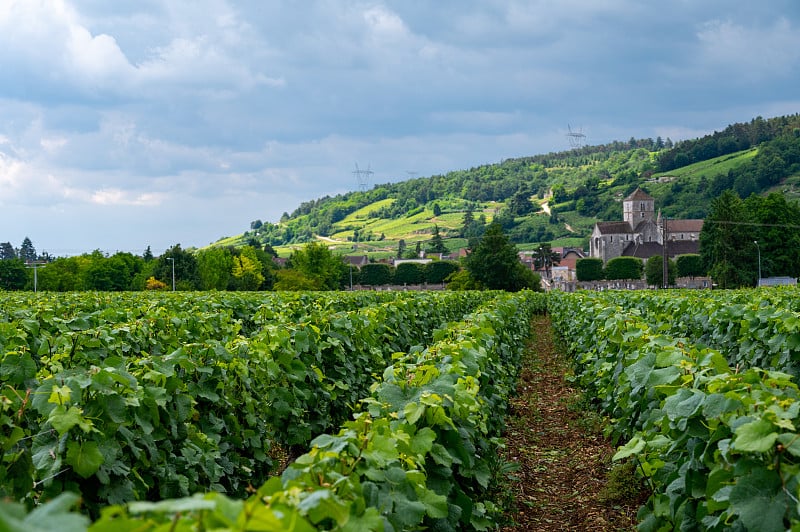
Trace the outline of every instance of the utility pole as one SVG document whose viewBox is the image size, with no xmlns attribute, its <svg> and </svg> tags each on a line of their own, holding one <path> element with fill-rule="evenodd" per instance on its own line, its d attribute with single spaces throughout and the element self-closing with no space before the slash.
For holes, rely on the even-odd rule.
<svg viewBox="0 0 800 532">
<path fill-rule="evenodd" d="M 45 261 L 41 261 L 33 260 L 35 261 L 30 261 L 26 263 L 26 268 L 32 268 L 34 272 L 34 292 L 36 293 L 38 290 L 38 267 L 43 267 L 46 263 Z"/>
<path fill-rule="evenodd" d="M 166 259 L 172 262 L 172 291 L 174 292 L 176 288 L 175 283 L 175 265 L 174 258 L 172 257 L 167 257 Z"/>
<path fill-rule="evenodd" d="M 664 289 L 668 289 L 668 250 L 667 252 L 668 244 L 668 233 L 667 228 L 668 218 L 663 216 L 662 223 L 662 238 L 663 242 L 662 251 L 662 285 Z"/>
</svg>

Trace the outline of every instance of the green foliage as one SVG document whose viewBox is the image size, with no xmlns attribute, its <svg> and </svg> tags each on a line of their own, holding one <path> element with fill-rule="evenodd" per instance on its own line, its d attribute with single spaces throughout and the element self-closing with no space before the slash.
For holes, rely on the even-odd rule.
<svg viewBox="0 0 800 532">
<path fill-rule="evenodd" d="M 24 288 L 28 282 L 28 273 L 22 259 L 14 258 L 8 259 L 0 260 L 0 290 L 20 290 Z"/>
<path fill-rule="evenodd" d="M 576 277 L 578 281 L 595 281 L 603 279 L 603 263 L 602 259 L 596 258 L 584 258 L 576 260 Z"/>
<path fill-rule="evenodd" d="M 659 256 L 652 256 L 645 262 L 644 271 L 646 281 L 649 286 L 663 287 L 663 257 Z M 667 268 L 668 277 L 667 282 L 668 286 L 674 286 L 677 272 L 676 262 L 669 258 Z"/>
<path fill-rule="evenodd" d="M 414 285 L 423 283 L 425 276 L 425 265 L 419 263 L 407 262 L 398 264 L 395 268 L 393 283 L 400 285 Z"/>
<path fill-rule="evenodd" d="M 495 289 L 513 291 L 521 290 L 526 288 L 539 289 L 539 281 L 533 273 L 519 261 L 516 246 L 509 242 L 499 223 L 491 223 L 475 249 L 466 257 L 465 266 L 471 277 L 481 285 L 489 289 Z"/>
<path fill-rule="evenodd" d="M 324 244 L 316 242 L 309 242 L 301 249 L 293 253 L 290 259 L 291 267 L 308 278 L 317 281 L 318 289 L 325 290 L 334 290 L 339 289 L 343 273 L 347 268 L 340 258 L 333 254 Z"/>
<path fill-rule="evenodd" d="M 456 261 L 443 260 L 441 261 L 433 261 L 425 265 L 424 276 L 425 282 L 434 284 L 435 283 L 443 283 L 450 275 L 459 270 L 459 265 Z"/>
<path fill-rule="evenodd" d="M 757 249 L 752 226 L 747 225 L 752 219 L 741 199 L 734 192 L 726 191 L 718 198 L 712 201 L 709 215 L 705 220 L 700 236 L 701 254 L 703 264 L 714 281 L 721 288 L 732 288 L 755 285 L 757 274 Z"/>
<path fill-rule="evenodd" d="M 393 275 L 392 267 L 390 265 L 382 263 L 372 263 L 362 266 L 360 274 L 360 283 L 366 286 L 378 286 L 387 285 L 392 283 Z"/>
<path fill-rule="evenodd" d="M 604 278 L 610 280 L 626 280 L 641 279 L 643 272 L 643 264 L 640 259 L 633 257 L 615 257 L 606 264 L 604 270 Z"/>
<path fill-rule="evenodd" d="M 229 372 L 227 379 L 203 387 L 190 406 L 198 412 L 185 418 L 202 424 L 215 418 L 226 423 L 261 414 L 279 415 L 283 421 L 253 422 L 249 429 L 294 426 L 309 414 L 342 426 L 338 433 L 317 435 L 308 453 L 300 457 L 281 475 L 266 482 L 246 502 L 215 493 L 151 503 L 133 503 L 104 508 L 90 530 L 212 529 L 249 530 L 350 530 L 490 528 L 500 511 L 487 497 L 493 456 L 497 451 L 504 406 L 513 389 L 531 313 L 544 311 L 545 297 L 527 292 L 513 296 L 484 292 L 467 294 L 420 294 L 405 300 L 394 295 L 390 302 L 354 311 L 349 325 L 329 309 L 342 303 L 359 306 L 379 294 L 340 294 L 324 303 L 324 312 L 308 319 L 317 325 L 273 323 L 275 319 L 291 320 L 299 309 L 288 299 L 261 307 L 257 313 L 255 336 L 237 349 L 235 360 L 260 359 L 248 372 Z M 77 477 L 97 475 L 110 463 L 106 441 L 117 441 L 110 433 L 91 439 L 92 428 L 101 428 L 100 417 L 84 415 L 90 409 L 85 390 L 77 381 L 52 387 L 34 401 L 34 408 L 48 419 L 59 434 L 70 434 L 66 462 L 76 468 Z M 13 530 L 50 529 L 56 517 L 67 530 L 85 530 L 85 519 L 64 512 L 77 499 L 69 497 L 47 503 L 29 515 L 20 507 L 0 506 L 0 521 Z M 217 405 L 228 397 L 218 384 L 230 385 L 230 375 L 254 379 L 248 383 L 261 393 L 280 394 L 258 402 Z M 193 453 L 189 462 L 178 458 L 177 470 L 186 475 L 206 459 Z M 172 353 L 168 361 L 186 370 L 194 358 Z M 241 432 L 229 428 L 210 440 L 228 443 Z M 356 360 L 390 365 L 387 369 L 347 367 Z M 121 420 L 141 421 L 122 412 L 120 402 L 108 414 Z M 160 362 L 148 367 L 144 377 L 158 371 L 160 379 L 167 366 Z M 422 338 L 418 333 L 435 330 L 435 323 L 451 323 L 451 327 Z M 148 417 L 152 430 L 144 430 L 145 437 L 159 434 L 156 418 Z M 37 461 L 61 452 L 54 448 L 33 454 Z M 265 374 L 281 380 L 265 385 L 256 380 Z M 345 421 L 361 398 L 362 407 L 350 421 Z M 171 401 L 167 392 L 150 409 Z M 210 414 L 201 411 L 201 404 L 220 409 Z M 344 348 L 343 339 L 351 339 L 360 345 Z M 137 480 L 156 480 L 138 470 Z M 250 468 L 250 481 L 257 482 L 257 468 Z M 169 491 L 170 485 L 159 472 L 158 481 Z M 274 358 L 258 356 L 266 348 L 273 352 Z M 119 441 L 135 442 L 138 435 L 127 435 Z M 275 396 L 290 402 L 284 407 L 277 405 Z M 241 444 L 230 446 L 227 455 L 240 449 Z M 224 412 L 238 411 L 239 416 L 223 416 Z M 408 350 L 413 344 L 432 346 Z M 457 321 L 468 312 L 473 314 L 464 321 Z M 221 365 L 216 352 L 212 364 Z M 380 356 L 374 348 L 385 345 Z"/>
<path fill-rule="evenodd" d="M 677 271 L 677 277 L 691 277 L 706 276 L 706 269 L 704 268 L 701 255 L 697 254 L 686 254 L 677 256 L 675 260 Z"/>
<path fill-rule="evenodd" d="M 790 307 L 796 308 L 797 288 L 770 291 L 660 292 L 618 292 L 567 294 L 552 294 L 549 308 L 554 324 L 569 345 L 577 363 L 576 382 L 588 388 L 596 403 L 612 420 L 611 434 L 625 442 L 615 456 L 616 461 L 634 457 L 640 473 L 654 490 L 649 502 L 639 511 L 640 529 L 781 530 L 796 528 L 800 523 L 800 513 L 792 495 L 800 489 L 800 450 L 796 449 L 798 423 L 800 419 L 800 395 L 795 379 L 800 374 L 797 362 L 789 353 L 796 349 L 800 335 L 800 323 Z"/>
</svg>

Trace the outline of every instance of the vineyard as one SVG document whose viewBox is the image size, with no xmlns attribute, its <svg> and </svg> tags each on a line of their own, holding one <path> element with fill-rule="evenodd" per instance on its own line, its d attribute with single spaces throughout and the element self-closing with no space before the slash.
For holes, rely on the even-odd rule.
<svg viewBox="0 0 800 532">
<path fill-rule="evenodd" d="M 800 368 L 800 293 L 795 289 L 728 292 L 613 292 L 551 295 L 549 307 L 555 328 L 565 340 L 576 362 L 575 378 L 610 421 L 608 435 L 623 444 L 614 459 L 634 461 L 653 494 L 639 513 L 639 530 L 744 530 L 779 531 L 799 529 L 800 438 L 798 432 L 800 409 L 797 381 Z"/>
<path fill-rule="evenodd" d="M 574 362 L 573 382 L 605 418 L 607 435 L 619 445 L 614 460 L 633 463 L 650 496 L 638 515 L 640 530 L 800 530 L 800 391 L 800 293 L 794 288 L 737 291 L 597 292 L 535 294 L 486 292 L 388 293 L 65 294 L 4 294 L 0 302 L 2 462 L 0 466 L 0 490 L 3 498 L 20 502 L 0 504 L 0 530 L 118 531 L 151 530 L 485 530 L 496 526 L 502 512 L 490 495 L 505 467 L 498 458 L 508 401 L 513 395 L 532 315 L 546 312 Z"/>
<path fill-rule="evenodd" d="M 532 293 L 456 292 L 418 294 L 363 292 L 287 294 L 4 294 L 0 302 L 0 342 L 2 346 L 0 412 L 3 460 L 0 464 L 0 495 L 20 503 L 2 505 L 0 522 L 6 530 L 210 530 L 404 530 L 433 526 L 441 530 L 490 527 L 501 511 L 486 496 L 497 470 L 497 451 L 507 399 L 514 390 L 519 361 L 532 313 L 545 311 L 546 296 Z M 71 512 L 78 500 L 81 512 Z"/>
</svg>

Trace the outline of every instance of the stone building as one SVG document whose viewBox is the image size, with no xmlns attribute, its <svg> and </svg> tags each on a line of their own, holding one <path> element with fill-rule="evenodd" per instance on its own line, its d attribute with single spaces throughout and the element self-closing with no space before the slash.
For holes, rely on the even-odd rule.
<svg viewBox="0 0 800 532">
<path fill-rule="evenodd" d="M 664 243 L 664 220 L 660 213 L 656 215 L 654 198 L 642 190 L 638 188 L 623 200 L 623 221 L 596 222 L 590 240 L 590 257 L 600 258 L 605 262 L 618 256 L 633 256 L 645 260 L 654 255 L 662 255 Z M 703 224 L 703 219 L 690 219 L 688 220 L 666 220 L 667 254 L 673 258 L 680 254 L 699 253 L 699 237 Z"/>
</svg>

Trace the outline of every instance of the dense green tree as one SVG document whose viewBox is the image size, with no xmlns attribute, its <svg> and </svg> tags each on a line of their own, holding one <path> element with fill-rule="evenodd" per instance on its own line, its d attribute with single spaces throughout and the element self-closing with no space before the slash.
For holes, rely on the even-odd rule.
<svg viewBox="0 0 800 532">
<path fill-rule="evenodd" d="M 509 201 L 508 208 L 511 213 L 516 216 L 524 216 L 530 213 L 534 210 L 534 206 L 530 199 L 530 192 L 526 187 L 522 187 L 518 192 L 513 195 Z"/>
<path fill-rule="evenodd" d="M 442 212 L 441 208 L 438 203 L 434 203 L 432 209 L 433 215 L 436 217 L 441 216 Z"/>
<path fill-rule="evenodd" d="M 363 265 L 360 272 L 360 284 L 368 286 L 379 286 L 391 284 L 393 276 L 392 268 L 388 264 L 382 263 L 372 263 Z"/>
<path fill-rule="evenodd" d="M 16 258 L 9 258 L 11 259 L 0 260 L 0 290 L 20 290 L 24 289 L 28 281 L 29 276 L 25 264 L 22 259 Z"/>
<path fill-rule="evenodd" d="M 706 270 L 703 266 L 702 257 L 698 254 L 686 254 L 677 256 L 675 260 L 677 271 L 677 277 L 690 277 L 692 278 L 706 275 Z"/>
<path fill-rule="evenodd" d="M 274 285 L 274 289 L 278 291 L 297 291 L 320 290 L 321 288 L 319 279 L 309 277 L 297 270 L 291 269 L 282 269 L 276 272 L 276 279 Z"/>
<path fill-rule="evenodd" d="M 425 265 L 420 263 L 410 262 L 404 262 L 406 263 L 401 263 L 396 266 L 394 276 L 394 284 L 400 285 L 404 285 L 408 284 L 412 285 L 416 284 L 420 284 L 424 282 Z"/>
<path fill-rule="evenodd" d="M 787 200 L 785 194 L 773 193 L 766 196 L 750 196 L 744 203 L 744 207 L 754 224 L 750 234 L 760 247 L 761 253 L 761 268 L 763 277 L 777 276 L 787 276 L 796 277 L 800 276 L 800 205 L 795 201 Z"/>
<path fill-rule="evenodd" d="M 465 260 L 465 266 L 471 277 L 488 289 L 495 289 L 515 291 L 527 288 L 534 289 L 539 289 L 539 279 L 530 269 L 520 262 L 516 246 L 508 240 L 500 224 L 491 223 L 475 248 Z"/>
<path fill-rule="evenodd" d="M 704 266 L 715 283 L 721 288 L 733 288 L 755 285 L 757 274 L 757 249 L 755 245 L 753 226 L 749 225 L 750 217 L 742 200 L 733 191 L 726 191 L 711 202 L 709 215 L 705 220 L 700 236 L 700 252 Z"/>
<path fill-rule="evenodd" d="M 442 253 L 447 253 L 447 248 L 440 234 L 439 230 L 438 225 L 434 225 L 432 237 L 429 241 L 426 250 L 427 253 L 437 254 Z"/>
<path fill-rule="evenodd" d="M 646 281 L 649 286 L 663 287 L 663 256 L 655 255 L 649 258 L 646 262 L 644 268 L 645 277 Z M 668 259 L 668 286 L 673 286 L 675 283 L 677 268 L 675 261 Z"/>
<path fill-rule="evenodd" d="M 318 242 L 309 242 L 301 249 L 294 252 L 291 256 L 289 262 L 290 267 L 300 272 L 307 277 L 318 281 L 320 290 L 335 290 L 341 288 L 340 284 L 346 266 L 340 258 L 334 255 L 328 247 Z"/>
<path fill-rule="evenodd" d="M 228 289 L 231 278 L 231 273 L 233 269 L 233 258 L 229 249 L 221 247 L 214 247 L 199 251 L 196 255 L 199 280 L 200 280 L 199 289 L 204 290 L 224 290 Z"/>
<path fill-rule="evenodd" d="M 174 263 L 174 274 L 175 286 L 177 290 L 196 290 L 199 285 L 199 277 L 196 257 L 191 253 L 182 249 L 180 244 L 176 244 L 157 259 L 157 265 L 154 271 L 154 276 L 171 288 L 173 281 L 173 261 Z"/>
<path fill-rule="evenodd" d="M 634 280 L 642 278 L 643 270 L 643 264 L 640 259 L 633 257 L 615 257 L 608 261 L 604 269 L 604 278 L 610 280 Z"/>
<path fill-rule="evenodd" d="M 154 257 L 152 253 L 151 248 L 149 245 L 148 245 L 143 253 L 142 257 L 145 262 L 153 261 Z"/>
<path fill-rule="evenodd" d="M 16 251 L 12 245 L 8 242 L 0 243 L 0 260 L 16 259 L 17 255 Z"/>
<path fill-rule="evenodd" d="M 459 265 L 456 261 L 443 260 L 438 261 L 433 261 L 425 265 L 425 282 L 430 283 L 442 283 L 450 275 L 459 270 Z"/>
<path fill-rule="evenodd" d="M 254 291 L 259 289 L 264 280 L 263 274 L 261 273 L 262 267 L 261 263 L 256 256 L 254 247 L 246 246 L 239 251 L 241 252 L 232 258 L 233 266 L 231 272 L 231 281 L 235 289 L 245 291 Z"/>
<path fill-rule="evenodd" d="M 83 272 L 87 268 L 91 261 L 88 255 L 59 258 L 48 264 L 44 268 L 40 268 L 38 272 L 38 289 L 43 290 L 64 292 L 69 291 L 76 291 L 85 289 L 83 277 Z"/>
<path fill-rule="evenodd" d="M 576 261 L 576 279 L 582 282 L 586 282 L 602 280 L 604 275 L 603 268 L 603 260 L 599 258 L 583 258 Z"/>
<path fill-rule="evenodd" d="M 89 290 L 108 291 L 122 291 L 130 289 L 130 285 L 134 272 L 131 263 L 124 254 L 118 253 L 111 257 L 104 256 L 99 250 L 95 250 L 89 257 L 90 261 L 83 273 L 85 288 Z"/>
<path fill-rule="evenodd" d="M 35 249 L 30 238 L 26 236 L 23 241 L 19 249 L 18 256 L 23 262 L 27 263 L 35 261 L 37 258 L 37 254 Z"/>
</svg>

